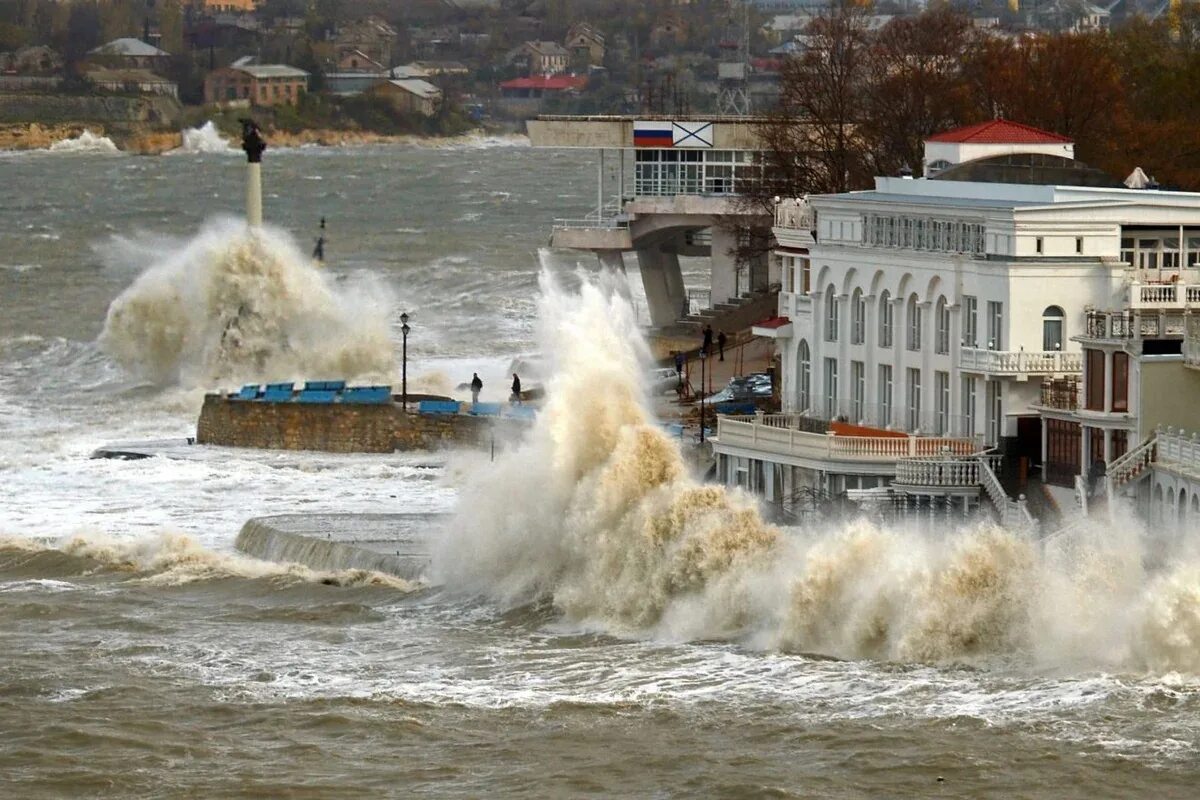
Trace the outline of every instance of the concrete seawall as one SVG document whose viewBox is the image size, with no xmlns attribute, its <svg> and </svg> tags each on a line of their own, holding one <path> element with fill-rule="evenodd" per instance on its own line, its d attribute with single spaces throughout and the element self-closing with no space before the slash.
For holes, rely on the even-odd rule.
<svg viewBox="0 0 1200 800">
<path fill-rule="evenodd" d="M 197 427 L 196 443 L 248 448 L 320 451 L 342 453 L 388 453 L 398 451 L 428 450 L 462 446 L 480 448 L 515 440 L 529 424 L 521 420 L 454 414 L 422 414 L 404 411 L 399 404 L 310 404 L 306 403 L 246 401 L 219 395 L 210 395 L 205 398 Z"/>
<path fill-rule="evenodd" d="M 447 515 L 433 514 L 294 514 L 249 519 L 243 526 L 234 545 L 238 550 L 253 557 L 283 563 L 298 563 L 316 570 L 329 571 L 349 569 L 371 570 L 415 581 L 422 578 L 430 562 L 429 541 Z"/>
</svg>

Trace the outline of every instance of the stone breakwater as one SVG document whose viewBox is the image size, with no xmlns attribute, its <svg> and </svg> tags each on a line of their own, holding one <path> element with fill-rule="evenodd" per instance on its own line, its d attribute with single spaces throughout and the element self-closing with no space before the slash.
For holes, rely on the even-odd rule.
<svg viewBox="0 0 1200 800">
<path fill-rule="evenodd" d="M 406 411 L 398 404 L 335 404 L 277 403 L 238 400 L 219 395 L 207 395 L 204 401 L 197 427 L 196 441 L 201 444 L 264 449 L 305 450 L 341 453 L 383 453 L 440 449 L 452 447 L 485 447 L 518 437 L 528 424 L 522 421 L 465 415 L 429 415 Z"/>
</svg>

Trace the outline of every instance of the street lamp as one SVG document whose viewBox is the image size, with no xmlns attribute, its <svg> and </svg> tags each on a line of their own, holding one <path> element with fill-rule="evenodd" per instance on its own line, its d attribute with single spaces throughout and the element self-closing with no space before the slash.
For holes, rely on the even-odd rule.
<svg viewBox="0 0 1200 800">
<path fill-rule="evenodd" d="M 700 435 L 699 440 L 702 445 L 704 442 L 704 424 L 705 420 L 704 405 L 705 379 L 705 369 L 707 357 L 707 352 L 703 349 L 699 352 L 701 363 L 701 377 L 700 400 Z"/>
<path fill-rule="evenodd" d="M 404 410 L 407 411 L 407 337 L 410 330 L 407 313 L 402 313 L 400 318 L 402 323 L 401 331 L 402 333 L 402 402 Z"/>
</svg>

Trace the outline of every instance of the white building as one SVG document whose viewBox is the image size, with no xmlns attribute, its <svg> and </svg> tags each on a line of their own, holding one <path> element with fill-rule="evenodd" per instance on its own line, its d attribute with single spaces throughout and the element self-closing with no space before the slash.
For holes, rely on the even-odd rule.
<svg viewBox="0 0 1200 800">
<path fill-rule="evenodd" d="M 980 448 L 1000 448 L 1014 467 L 1040 464 L 1045 446 L 1041 416 L 1042 381 L 1078 376 L 1082 370 L 1082 344 L 1089 312 L 1130 307 L 1151 287 L 1198 282 L 1190 269 L 1200 265 L 1200 194 L 1133 190 L 1071 158 L 1073 146 L 1062 137 L 1003 120 L 934 137 L 926 147 L 931 179 L 877 178 L 874 190 L 780 201 L 775 229 L 782 279 L 778 316 L 755 330 L 777 338 L 783 412 L 803 416 L 808 431 L 816 420 L 861 426 L 851 433 L 876 437 L 903 432 L 944 444 L 892 446 L 894 456 L 874 462 L 868 481 L 833 458 L 812 458 L 812 447 L 758 446 L 742 427 L 751 421 L 723 420 L 714 447 L 726 482 L 737 483 L 739 468 L 749 475 L 788 466 L 777 486 L 818 485 L 830 491 L 879 485 L 907 459 L 946 447 L 961 454 L 969 441 Z"/>
</svg>

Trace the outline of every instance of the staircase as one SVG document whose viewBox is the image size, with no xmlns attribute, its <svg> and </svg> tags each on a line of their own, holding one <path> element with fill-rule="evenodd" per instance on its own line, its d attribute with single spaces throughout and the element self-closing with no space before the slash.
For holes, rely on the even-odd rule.
<svg viewBox="0 0 1200 800">
<path fill-rule="evenodd" d="M 678 319 L 674 326 L 681 333 L 699 336 L 706 324 L 710 325 L 716 330 L 724 330 L 729 333 L 741 330 L 775 314 L 778 303 L 778 290 L 772 290 L 743 294 L 738 298 L 725 302 L 716 303 L 711 307 Z"/>
<path fill-rule="evenodd" d="M 1038 526 L 1037 522 L 1029 511 L 1023 494 L 1016 500 L 1009 498 L 993 469 L 989 457 L 979 456 L 979 471 L 980 481 L 985 493 L 996 509 L 1001 525 L 1005 528 L 1011 530 L 1025 529 L 1036 530 Z"/>
<path fill-rule="evenodd" d="M 1114 460 L 1107 467 L 1105 478 L 1105 491 L 1110 507 L 1119 489 L 1143 478 L 1150 473 L 1150 467 L 1155 459 L 1157 447 L 1157 434 L 1152 434 L 1140 444 Z"/>
</svg>

